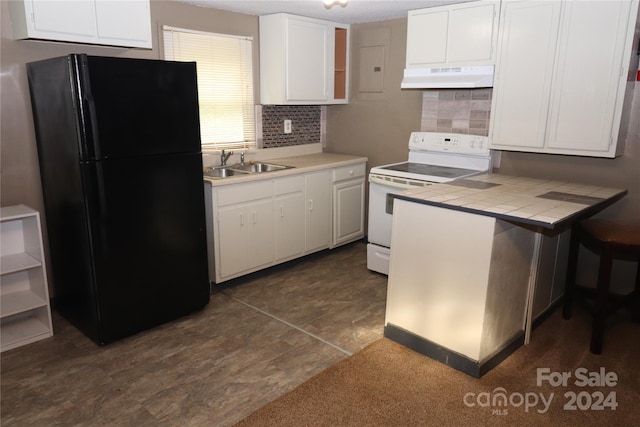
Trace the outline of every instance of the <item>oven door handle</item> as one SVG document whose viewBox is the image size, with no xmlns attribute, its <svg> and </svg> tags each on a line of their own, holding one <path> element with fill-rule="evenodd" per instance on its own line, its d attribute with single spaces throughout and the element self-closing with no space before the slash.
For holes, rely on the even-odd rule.
<svg viewBox="0 0 640 427">
<path fill-rule="evenodd" d="M 369 178 L 369 182 L 389 187 L 401 189 L 407 189 L 412 187 L 408 184 L 404 184 L 386 180 L 374 175 L 370 175 Z"/>
</svg>

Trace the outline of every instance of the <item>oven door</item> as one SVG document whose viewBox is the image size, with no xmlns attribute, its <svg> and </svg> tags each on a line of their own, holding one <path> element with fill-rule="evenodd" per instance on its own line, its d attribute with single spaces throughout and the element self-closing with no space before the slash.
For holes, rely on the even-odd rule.
<svg viewBox="0 0 640 427">
<path fill-rule="evenodd" d="M 369 213 L 368 230 L 367 267 L 371 270 L 379 272 L 384 274 L 388 274 L 390 251 L 392 224 L 393 197 L 390 195 L 398 193 L 406 189 L 430 185 L 430 182 L 400 178 L 374 174 L 369 174 Z"/>
<path fill-rule="evenodd" d="M 398 187 L 392 186 L 387 182 L 376 180 L 374 176 L 370 176 L 369 197 L 369 206 L 368 237 L 369 242 L 386 247 L 390 246 L 391 237 L 392 215 L 392 208 L 393 198 L 389 195 L 400 192 L 407 187 Z"/>
</svg>

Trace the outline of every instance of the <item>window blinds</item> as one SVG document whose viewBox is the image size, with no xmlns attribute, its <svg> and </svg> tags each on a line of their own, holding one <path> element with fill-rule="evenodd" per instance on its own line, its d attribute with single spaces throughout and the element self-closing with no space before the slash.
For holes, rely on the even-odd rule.
<svg viewBox="0 0 640 427">
<path fill-rule="evenodd" d="M 252 54 L 252 38 L 203 32 L 163 26 L 163 35 L 165 59 L 179 61 L 195 61 L 198 75 L 198 91 L 200 111 L 201 138 L 203 148 L 221 149 L 242 148 L 255 148 L 255 131 Z"/>
</svg>

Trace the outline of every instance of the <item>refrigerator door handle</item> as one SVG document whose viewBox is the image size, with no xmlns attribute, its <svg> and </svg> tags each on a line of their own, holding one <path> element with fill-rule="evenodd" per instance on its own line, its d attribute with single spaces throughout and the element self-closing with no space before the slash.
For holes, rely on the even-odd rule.
<svg viewBox="0 0 640 427">
<path fill-rule="evenodd" d="M 81 150 L 84 155 L 84 160 L 88 160 L 101 159 L 102 157 L 98 140 L 98 132 L 95 107 L 93 96 L 91 89 L 88 60 L 86 54 L 82 54 L 73 56 L 75 60 L 74 65 L 76 70 L 73 74 L 77 80 L 78 94 L 78 107 L 81 111 L 78 115 L 80 121 L 79 126 Z"/>
</svg>

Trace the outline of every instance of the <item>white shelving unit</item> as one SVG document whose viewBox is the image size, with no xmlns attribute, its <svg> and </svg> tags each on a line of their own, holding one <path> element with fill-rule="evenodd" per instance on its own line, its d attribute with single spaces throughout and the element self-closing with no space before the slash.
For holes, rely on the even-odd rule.
<svg viewBox="0 0 640 427">
<path fill-rule="evenodd" d="M 0 207 L 0 351 L 4 351 L 43 339 L 53 335 L 49 298 L 39 213 L 24 205 Z"/>
</svg>

